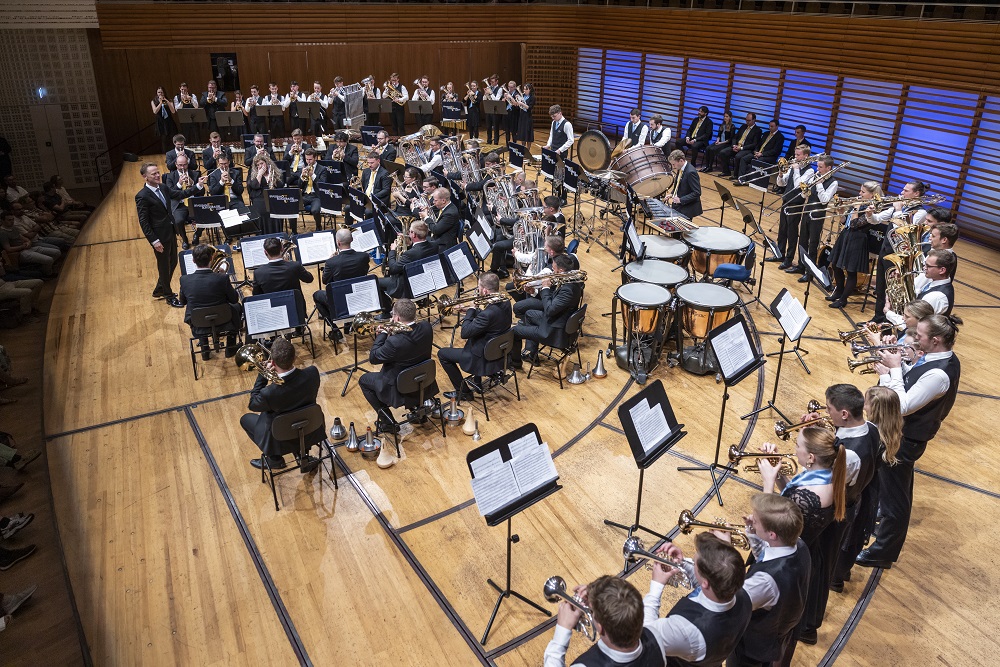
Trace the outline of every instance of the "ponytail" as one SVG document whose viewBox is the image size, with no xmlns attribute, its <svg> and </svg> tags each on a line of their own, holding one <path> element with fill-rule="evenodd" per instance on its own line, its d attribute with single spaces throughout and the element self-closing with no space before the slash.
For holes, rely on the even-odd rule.
<svg viewBox="0 0 1000 667">
<path fill-rule="evenodd" d="M 834 520 L 841 521 L 845 518 L 846 510 L 846 483 L 847 479 L 846 462 L 846 454 L 843 444 L 837 443 L 834 446 L 836 452 L 834 461 L 832 482 L 833 490 Z"/>
</svg>

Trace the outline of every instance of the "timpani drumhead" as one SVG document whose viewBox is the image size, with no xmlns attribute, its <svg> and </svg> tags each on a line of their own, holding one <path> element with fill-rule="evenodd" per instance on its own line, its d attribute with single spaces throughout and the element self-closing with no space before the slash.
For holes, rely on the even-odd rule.
<svg viewBox="0 0 1000 667">
<path fill-rule="evenodd" d="M 636 282 L 623 284 L 616 291 L 616 296 L 621 301 L 636 307 L 653 308 L 667 304 L 671 299 L 671 294 L 666 288 L 653 284 Z"/>
<path fill-rule="evenodd" d="M 642 262 L 630 262 L 624 269 L 626 275 L 630 281 L 658 285 L 669 289 L 688 280 L 689 274 L 687 269 L 674 263 L 661 260 L 650 259 Z"/>
<path fill-rule="evenodd" d="M 646 246 L 645 257 L 664 260 L 676 263 L 683 263 L 690 252 L 689 246 L 680 240 L 657 235 L 638 235 L 639 241 Z"/>
<path fill-rule="evenodd" d="M 677 287 L 676 292 L 679 298 L 686 303 L 706 310 L 710 308 L 715 309 L 732 308 L 739 302 L 738 294 L 733 290 L 724 286 L 710 283 L 687 283 Z"/>
<path fill-rule="evenodd" d="M 576 145 L 576 156 L 579 163 L 586 171 L 591 172 L 601 171 L 607 168 L 611 161 L 611 143 L 605 134 L 598 130 L 588 130 L 581 135 Z"/>
<path fill-rule="evenodd" d="M 700 227 L 683 233 L 684 240 L 695 249 L 709 251 L 716 253 L 734 253 L 749 247 L 752 240 L 746 235 L 737 231 L 722 227 Z"/>
</svg>

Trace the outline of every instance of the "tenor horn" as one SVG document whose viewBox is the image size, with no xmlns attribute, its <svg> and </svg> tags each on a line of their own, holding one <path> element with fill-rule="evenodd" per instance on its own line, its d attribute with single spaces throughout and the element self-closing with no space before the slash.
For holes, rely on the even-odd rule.
<svg viewBox="0 0 1000 667">
<path fill-rule="evenodd" d="M 652 562 L 657 562 L 673 568 L 675 572 L 668 579 L 667 584 L 677 587 L 693 588 L 686 572 L 681 568 L 682 563 L 671 560 L 646 550 L 642 541 L 638 536 L 630 536 L 623 545 L 623 555 L 627 562 L 636 562 L 641 558 L 648 559 L 647 569 L 652 569 Z"/>
<path fill-rule="evenodd" d="M 743 469 L 746 472 L 760 473 L 759 460 L 763 458 L 768 460 L 772 465 L 780 465 L 779 473 L 786 477 L 791 477 L 798 471 L 798 463 L 796 457 L 792 454 L 773 454 L 740 452 L 736 445 L 732 445 L 728 451 L 729 464 L 732 466 L 738 465 L 743 459 L 752 458 L 758 461 L 752 464 L 744 466 Z"/>
<path fill-rule="evenodd" d="M 717 518 L 715 523 L 704 522 L 696 520 L 690 510 L 686 509 L 681 512 L 678 521 L 678 527 L 682 534 L 690 534 L 696 526 L 712 530 L 722 531 L 730 533 L 733 546 L 739 549 L 746 550 L 750 548 L 749 540 L 745 532 L 745 527 L 735 525 L 727 522 L 722 519 Z"/>
<path fill-rule="evenodd" d="M 258 342 L 253 342 L 239 347 L 234 359 L 238 368 L 247 366 L 247 370 L 257 369 L 258 373 L 265 376 L 269 382 L 276 384 L 283 384 L 284 380 L 278 374 L 275 370 L 268 365 L 270 358 L 269 352 L 263 345 Z"/>
<path fill-rule="evenodd" d="M 596 626 L 591 609 L 576 595 L 570 596 L 567 592 L 565 580 L 561 576 L 555 575 L 548 578 L 543 585 L 543 593 L 546 600 L 553 603 L 564 601 L 576 608 L 583 614 L 574 629 L 584 635 L 592 642 L 597 639 Z"/>
</svg>

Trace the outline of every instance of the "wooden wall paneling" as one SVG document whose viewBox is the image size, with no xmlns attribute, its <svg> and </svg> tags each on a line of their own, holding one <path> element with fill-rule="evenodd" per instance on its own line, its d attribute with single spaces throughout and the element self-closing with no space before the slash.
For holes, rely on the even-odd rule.
<svg viewBox="0 0 1000 667">
<path fill-rule="evenodd" d="M 109 148 L 115 146 L 138 128 L 153 121 L 149 103 L 153 95 L 154 90 L 144 91 L 137 90 L 132 84 L 128 66 L 128 53 L 124 51 L 107 51 L 101 48 L 99 30 L 87 30 L 91 57 L 99 92 L 97 96 L 101 109 L 107 143 Z M 137 98 L 145 98 L 146 111 L 144 115 L 137 103 Z"/>
<path fill-rule="evenodd" d="M 307 75 L 307 53 L 305 48 L 272 47 L 268 50 L 269 72 L 270 79 L 276 82 L 282 95 L 287 94 L 289 89 L 289 85 L 292 80 L 297 80 L 302 89 L 302 77 Z"/>
<path fill-rule="evenodd" d="M 978 137 L 986 102 L 986 95 L 980 94 L 978 98 L 972 125 L 964 155 L 962 161 L 962 169 L 956 187 L 955 195 L 951 203 L 950 209 L 953 216 L 957 215 L 960 201 L 969 175 L 969 169 L 977 137 Z"/>
<path fill-rule="evenodd" d="M 899 98 L 899 102 L 896 117 L 890 142 L 890 145 L 894 147 L 898 144 L 899 136 L 903 121 L 909 89 L 909 85 L 903 85 Z M 885 160 L 885 170 L 883 180 L 883 190 L 888 191 L 889 187 L 889 183 L 893 170 L 893 166 L 895 159 L 895 151 L 889 151 Z"/>
</svg>

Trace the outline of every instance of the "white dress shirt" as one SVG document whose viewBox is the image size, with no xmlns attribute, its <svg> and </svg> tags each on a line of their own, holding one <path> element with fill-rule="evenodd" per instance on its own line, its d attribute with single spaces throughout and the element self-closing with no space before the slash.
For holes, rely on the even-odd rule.
<svg viewBox="0 0 1000 667">
<path fill-rule="evenodd" d="M 887 387 L 896 392 L 900 400 L 902 414 L 905 416 L 913 413 L 946 393 L 950 386 L 950 381 L 944 370 L 939 368 L 930 369 L 919 378 L 909 390 L 904 389 L 903 374 L 911 368 L 904 364 L 904 368 L 890 368 L 888 374 L 880 375 L 879 385 Z M 927 353 L 923 358 L 925 363 L 941 359 L 946 359 L 952 357 L 953 351 Z"/>
<path fill-rule="evenodd" d="M 544 667 L 564 667 L 566 654 L 572 634 L 572 630 L 557 625 L 552 639 L 549 643 L 544 654 Z M 633 651 L 623 652 L 612 649 L 602 639 L 598 639 L 597 645 L 600 651 L 614 662 L 623 664 L 628 663 L 640 657 L 642 653 L 642 647 L 641 642 Z M 578 666 L 579 663 L 572 663 Z"/>
<path fill-rule="evenodd" d="M 557 121 L 553 121 L 550 127 L 550 132 L 547 143 L 546 145 L 556 152 L 561 153 L 570 149 L 574 142 L 574 134 L 572 124 L 568 119 L 564 119 L 565 122 L 562 128 L 567 137 L 567 141 L 559 147 L 552 146 L 554 129 Z"/>
<path fill-rule="evenodd" d="M 659 618 L 659 609 L 664 586 L 652 580 L 649 593 L 644 597 L 644 626 L 652 633 L 664 656 L 675 656 L 691 662 L 703 660 L 707 652 L 707 646 L 703 635 L 690 621 L 678 615 L 672 615 L 665 618 Z M 735 598 L 725 603 L 719 603 L 709 600 L 700 589 L 691 600 L 716 614 L 727 611 L 735 605 Z M 684 569 L 691 581 L 696 581 L 693 565 L 685 560 Z"/>
<path fill-rule="evenodd" d="M 831 179 L 823 183 L 819 183 L 815 186 L 817 197 L 821 203 L 826 204 L 838 190 L 838 183 L 836 179 Z"/>
<path fill-rule="evenodd" d="M 857 480 L 861 465 L 860 457 L 852 449 L 845 449 L 847 480 L 847 486 L 853 486 Z M 862 437 L 868 434 L 870 425 L 866 422 L 858 426 L 852 427 L 839 427 L 836 431 L 836 437 L 842 440 L 846 438 L 855 438 Z"/>
<path fill-rule="evenodd" d="M 638 142 L 634 145 L 639 146 L 645 145 L 647 141 L 649 132 L 648 129 L 648 125 L 643 125 L 641 128 Z M 629 121 L 626 126 L 625 131 L 625 136 L 627 137 L 634 131 L 635 127 L 633 123 Z"/>
<path fill-rule="evenodd" d="M 811 166 L 802 170 L 797 164 L 783 174 L 778 176 L 776 180 L 776 184 L 782 187 L 787 184 L 790 175 L 794 186 L 798 187 L 804 179 L 807 182 L 814 177 L 814 171 Z"/>
<path fill-rule="evenodd" d="M 6 193 L 7 198 L 10 203 L 14 203 L 21 199 L 29 196 L 29 192 L 24 188 L 20 186 L 14 186 L 12 187 L 8 187 Z"/>
<path fill-rule="evenodd" d="M 934 281 L 929 280 L 925 275 L 919 275 L 914 277 L 914 286 L 917 297 L 931 305 L 935 314 L 944 314 L 948 309 L 950 305 L 947 295 L 939 291 L 925 292 L 925 290 L 950 283 L 952 279 L 948 278 Z M 886 311 L 886 317 L 891 323 L 897 327 L 902 327 L 905 323 L 903 316 L 891 310 Z"/>
<path fill-rule="evenodd" d="M 654 142 L 652 140 L 652 132 L 649 133 L 649 137 L 651 145 L 662 148 L 668 143 L 671 137 L 671 129 L 667 127 L 662 127 L 662 134 L 660 139 Z"/>
<path fill-rule="evenodd" d="M 882 224 L 887 223 L 893 219 L 893 214 L 897 213 L 896 209 L 892 206 L 872 215 L 873 224 Z M 921 224 L 927 212 L 922 208 L 913 211 L 912 224 Z M 894 227 L 899 225 L 893 223 Z"/>
</svg>

